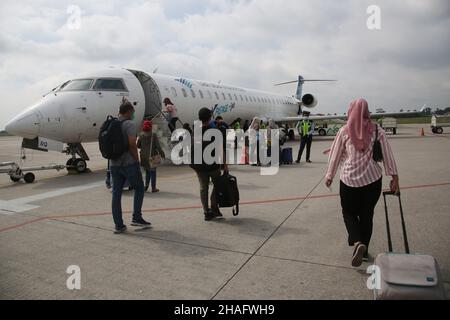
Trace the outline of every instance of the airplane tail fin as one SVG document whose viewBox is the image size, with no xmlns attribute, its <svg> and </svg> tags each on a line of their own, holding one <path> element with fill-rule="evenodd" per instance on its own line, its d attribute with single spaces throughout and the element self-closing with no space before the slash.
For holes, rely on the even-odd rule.
<svg viewBox="0 0 450 320">
<path fill-rule="evenodd" d="M 295 96 L 298 100 L 302 100 L 302 91 L 304 82 L 334 82 L 338 80 L 320 79 L 304 79 L 303 76 L 299 75 L 297 80 L 279 83 L 275 84 L 275 86 L 279 86 L 293 83 L 297 83 L 297 88 Z"/>
</svg>

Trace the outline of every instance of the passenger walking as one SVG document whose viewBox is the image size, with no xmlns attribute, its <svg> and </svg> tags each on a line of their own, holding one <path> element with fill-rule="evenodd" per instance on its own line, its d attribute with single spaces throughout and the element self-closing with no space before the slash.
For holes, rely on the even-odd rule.
<svg viewBox="0 0 450 320">
<path fill-rule="evenodd" d="M 217 178 L 221 175 L 220 163 L 215 162 L 208 165 L 203 157 L 204 151 L 214 141 L 205 141 L 193 141 L 191 152 L 191 168 L 193 168 L 197 175 L 200 186 L 200 197 L 203 209 L 205 222 L 213 219 L 222 217 L 222 215 L 217 204 L 214 189 L 213 190 L 210 197 L 211 203 L 211 207 L 209 207 L 208 199 L 209 191 L 209 182 L 211 181 L 214 183 Z M 199 110 L 199 119 L 202 123 L 202 138 L 207 130 L 212 129 L 210 123 L 211 123 L 212 113 L 208 108 L 203 108 Z M 195 163 L 195 150 L 198 149 L 194 146 L 198 143 L 201 143 L 201 148 L 199 147 L 202 151 L 202 163 Z M 224 171 L 229 171 L 226 162 L 224 165 Z M 219 150 L 220 153 L 223 150 Z"/>
<path fill-rule="evenodd" d="M 151 181 L 151 189 L 152 193 L 160 192 L 156 187 L 156 170 L 161 161 L 161 158 L 165 158 L 165 154 L 161 146 L 158 138 L 156 134 L 152 130 L 152 122 L 146 119 L 143 124 L 143 132 L 139 136 L 137 143 L 137 146 L 140 150 L 140 159 L 141 165 L 144 169 L 146 173 L 144 190 L 147 191 Z"/>
<path fill-rule="evenodd" d="M 136 128 L 133 121 L 134 117 L 134 108 L 130 102 L 124 101 L 121 105 L 119 111 L 119 120 L 122 122 L 121 127 L 122 134 L 127 150 L 118 158 L 110 161 L 110 168 L 113 185 L 112 186 L 112 213 L 115 226 L 115 233 L 121 233 L 127 230 L 123 222 L 121 201 L 123 188 L 126 179 L 134 190 L 134 199 L 133 216 L 131 225 L 136 226 L 148 226 L 152 224 L 143 219 L 142 214 L 142 206 L 144 195 L 144 187 L 139 164 L 139 159 L 136 141 Z"/>
<path fill-rule="evenodd" d="M 241 118 L 238 118 L 234 120 L 230 125 L 230 126 L 232 129 L 237 130 L 241 129 Z"/>
<path fill-rule="evenodd" d="M 249 129 L 250 125 L 250 121 L 249 120 L 245 120 L 243 127 L 244 132 L 245 132 Z"/>
<path fill-rule="evenodd" d="M 253 163 L 252 166 L 261 166 L 260 157 L 260 145 L 259 147 L 260 134 L 259 129 L 260 131 L 260 119 L 257 117 L 255 117 L 250 125 L 249 129 L 254 130 L 256 133 L 256 141 L 253 141 L 253 143 L 250 143 L 250 152 L 253 157 L 250 157 L 250 163 L 256 156 L 256 163 Z"/>
<path fill-rule="evenodd" d="M 310 157 L 312 141 L 313 137 L 314 129 L 314 123 L 309 120 L 309 112 L 305 111 L 303 114 L 303 120 L 297 124 L 297 129 L 299 133 L 301 138 L 301 142 L 296 163 L 300 163 L 303 152 L 306 145 L 306 162 L 311 163 Z"/>
<path fill-rule="evenodd" d="M 368 260 L 368 249 L 372 234 L 374 209 L 379 199 L 382 188 L 382 170 L 377 162 L 376 155 L 381 151 L 386 175 L 392 176 L 390 187 L 393 192 L 399 193 L 399 179 L 395 160 L 384 130 L 376 124 L 371 122 L 367 100 L 359 99 L 351 102 L 348 114 L 348 123 L 340 129 L 334 141 L 330 152 L 328 168 L 326 175 L 326 186 L 330 187 L 337 170 L 340 165 L 340 196 L 343 216 L 348 235 L 348 244 L 354 247 L 351 265 L 356 267 L 360 266 L 363 260 Z"/>
<path fill-rule="evenodd" d="M 271 157 L 271 149 L 273 141 L 272 140 L 272 130 L 276 130 L 279 129 L 278 125 L 275 123 L 273 119 L 269 119 L 268 121 L 267 132 L 267 156 L 270 157 Z M 278 151 L 280 154 L 281 150 L 280 148 L 281 144 L 280 141 L 278 141 Z"/>
<path fill-rule="evenodd" d="M 171 132 L 172 133 L 176 128 L 176 123 L 179 119 L 177 113 L 177 109 L 174 104 L 173 104 L 169 98 L 165 98 L 163 101 L 163 102 L 165 106 L 165 110 L 163 111 L 167 112 L 168 116 L 168 126 Z"/>
</svg>

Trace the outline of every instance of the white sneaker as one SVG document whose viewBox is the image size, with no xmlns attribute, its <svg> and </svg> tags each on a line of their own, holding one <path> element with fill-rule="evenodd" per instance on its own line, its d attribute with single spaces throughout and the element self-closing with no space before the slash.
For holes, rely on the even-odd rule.
<svg viewBox="0 0 450 320">
<path fill-rule="evenodd" d="M 361 244 L 358 244 L 352 258 L 352 263 L 351 263 L 353 267 L 358 267 L 362 265 L 364 253 L 366 252 L 367 248 L 365 245 L 360 243 Z"/>
</svg>

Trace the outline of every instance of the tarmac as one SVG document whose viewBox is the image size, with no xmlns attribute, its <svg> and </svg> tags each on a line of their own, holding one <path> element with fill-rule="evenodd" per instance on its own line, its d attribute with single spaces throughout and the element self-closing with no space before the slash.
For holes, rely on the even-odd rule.
<svg viewBox="0 0 450 320">
<path fill-rule="evenodd" d="M 144 218 L 152 222 L 152 228 L 140 229 L 130 226 L 133 192 L 125 192 L 122 201 L 128 233 L 114 235 L 111 211 L 111 193 L 104 185 L 106 160 L 102 159 L 96 143 L 85 144 L 90 158 L 90 173 L 70 175 L 65 171 L 36 171 L 36 182 L 29 184 L 12 182 L 5 173 L 0 176 L 0 299 L 288 299 L 372 299 L 373 295 L 366 285 L 369 275 L 366 271 L 374 259 L 355 269 L 350 264 L 352 249 L 348 245 L 339 200 L 339 179 L 337 175 L 331 190 L 325 187 L 323 178 L 327 165 L 327 155 L 322 152 L 330 147 L 334 137 L 315 137 L 312 148 L 311 162 L 282 166 L 276 176 L 260 176 L 259 168 L 243 165 L 230 167 L 231 174 L 237 176 L 241 198 L 241 213 L 235 218 L 227 207 L 222 209 L 225 220 L 204 222 L 200 204 L 197 178 L 190 167 L 169 165 L 157 168 L 159 193 L 146 193 L 143 206 Z M 450 132 L 434 136 L 426 125 L 401 125 L 396 136 L 389 136 L 399 170 L 402 198 L 411 251 L 433 255 L 440 264 L 448 298 L 450 291 Z M 383 202 L 381 198 L 375 210 L 374 229 L 370 250 L 371 257 L 387 250 Z M 0 162 L 20 159 L 20 137 L 0 137 Z M 24 166 L 47 164 L 65 164 L 67 155 L 35 151 L 28 153 Z M 395 252 L 403 252 L 398 203 L 392 198 L 389 204 Z M 70 290 L 66 283 L 72 279 L 67 268 L 76 265 L 80 271 L 80 289 Z M 289 143 L 296 154 L 299 145 L 297 141 Z M 390 179 L 384 176 L 383 185 L 387 189 Z M 421 127 L 425 127 L 425 137 L 420 136 Z"/>
</svg>

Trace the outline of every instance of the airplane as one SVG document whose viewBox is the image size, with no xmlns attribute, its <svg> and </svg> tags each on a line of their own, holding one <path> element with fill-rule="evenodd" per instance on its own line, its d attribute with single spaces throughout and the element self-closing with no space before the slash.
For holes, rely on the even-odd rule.
<svg viewBox="0 0 450 320">
<path fill-rule="evenodd" d="M 303 84 L 307 81 L 335 81 L 333 80 L 308 80 L 299 75 L 298 80 L 278 84 L 298 83 L 295 96 L 289 96 L 217 83 L 154 73 L 150 75 L 142 71 L 130 69 L 112 67 L 108 69 L 88 73 L 64 82 L 53 89 L 39 101 L 19 114 L 6 124 L 5 130 L 9 133 L 23 138 L 22 147 L 35 150 L 64 152 L 71 156 L 66 165 L 68 170 L 75 170 L 80 173 L 86 172 L 89 158 L 81 143 L 97 142 L 100 127 L 109 115 L 117 115 L 118 107 L 123 99 L 130 101 L 135 107 L 135 124 L 139 129 L 144 119 L 152 119 L 159 122 L 159 126 L 162 130 L 162 135 L 170 139 L 170 133 L 164 120 L 162 110 L 162 100 L 167 97 L 177 106 L 178 116 L 183 122 L 191 124 L 196 120 L 200 108 L 207 107 L 211 109 L 214 117 L 221 115 L 227 123 L 239 118 L 251 120 L 255 117 L 272 119 L 277 123 L 287 123 L 301 121 L 302 106 L 309 109 L 316 107 L 318 101 L 313 94 L 302 94 Z M 343 118 L 343 114 L 335 116 L 309 116 L 311 120 Z M 388 112 L 381 115 L 388 116 Z"/>
</svg>

